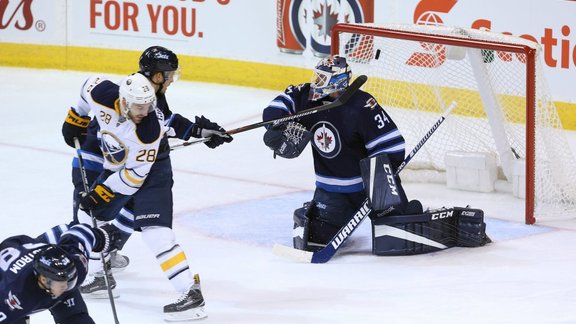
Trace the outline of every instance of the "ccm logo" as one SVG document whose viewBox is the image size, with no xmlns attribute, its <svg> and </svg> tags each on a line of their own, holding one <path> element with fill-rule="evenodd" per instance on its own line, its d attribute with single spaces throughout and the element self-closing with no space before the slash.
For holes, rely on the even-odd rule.
<svg viewBox="0 0 576 324">
<path fill-rule="evenodd" d="M 436 220 L 440 219 L 449 218 L 453 216 L 454 211 L 452 210 L 450 211 L 448 211 L 437 213 L 432 214 L 431 218 L 432 220 Z"/>
<path fill-rule="evenodd" d="M 393 195 L 394 195 L 398 196 L 397 186 L 396 186 L 393 174 L 392 175 L 392 170 L 389 164 L 383 164 L 383 168 L 386 173 L 386 178 L 390 188 L 392 196 Z"/>
<path fill-rule="evenodd" d="M 469 211 L 462 211 L 461 214 L 463 216 L 468 216 L 472 217 L 475 216 L 475 212 Z"/>
</svg>

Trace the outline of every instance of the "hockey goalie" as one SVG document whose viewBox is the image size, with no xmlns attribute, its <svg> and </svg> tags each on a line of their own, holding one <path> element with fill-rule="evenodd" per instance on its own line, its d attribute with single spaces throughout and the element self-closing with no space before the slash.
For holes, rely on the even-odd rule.
<svg viewBox="0 0 576 324">
<path fill-rule="evenodd" d="M 482 210 L 465 207 L 444 208 L 423 211 L 420 202 L 416 200 L 408 201 L 393 164 L 389 160 L 386 154 L 361 160 L 361 166 L 362 176 L 366 192 L 372 208 L 372 212 L 370 216 L 372 223 L 372 252 L 377 255 L 409 255 L 429 253 L 453 247 L 479 247 L 491 242 L 486 233 L 486 225 L 484 221 L 484 214 Z"/>
</svg>

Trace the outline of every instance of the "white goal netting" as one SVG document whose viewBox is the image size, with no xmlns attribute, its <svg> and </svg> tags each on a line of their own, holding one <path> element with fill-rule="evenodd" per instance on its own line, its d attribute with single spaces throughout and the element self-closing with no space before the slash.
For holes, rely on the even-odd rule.
<svg viewBox="0 0 576 324">
<path fill-rule="evenodd" d="M 369 79 L 362 89 L 373 94 L 394 120 L 406 138 L 408 150 L 412 148 L 451 104 L 456 103 L 455 109 L 408 166 L 413 169 L 425 170 L 426 174 L 439 174 L 440 180 L 446 168 L 444 160 L 447 153 L 453 151 L 493 153 L 497 161 L 499 178 L 510 182 L 518 161 L 525 161 L 529 168 L 533 164 L 533 182 L 530 176 L 526 178 L 527 223 L 532 223 L 535 218 L 550 219 L 576 216 L 576 182 L 575 159 L 569 148 L 558 114 L 543 74 L 539 59 L 539 44 L 521 38 L 477 30 L 440 26 L 400 25 L 347 24 L 339 26 L 338 37 L 333 36 L 333 52 L 346 57 L 355 75 L 367 75 Z M 533 115 L 526 112 L 534 109 Z"/>
</svg>

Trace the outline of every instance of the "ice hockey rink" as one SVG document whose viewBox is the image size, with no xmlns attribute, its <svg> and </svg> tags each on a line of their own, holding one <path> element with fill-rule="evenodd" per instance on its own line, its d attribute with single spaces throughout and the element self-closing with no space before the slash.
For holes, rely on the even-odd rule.
<svg viewBox="0 0 576 324">
<path fill-rule="evenodd" d="M 469 205 L 485 210 L 488 234 L 494 242 L 482 248 L 455 248 L 420 256 L 380 257 L 371 255 L 370 221 L 365 221 L 344 249 L 326 264 L 305 264 L 274 255 L 271 250 L 274 243 L 291 245 L 292 212 L 312 196 L 314 181 L 310 148 L 295 160 L 273 159 L 272 153 L 262 142 L 263 128 L 236 134 L 234 142 L 212 150 L 201 144 L 173 151 L 175 211 L 174 226 L 178 241 L 187 254 L 192 270 L 200 274 L 208 316 L 203 323 L 576 323 L 576 220 L 540 222 L 533 226 L 525 225 L 518 211 L 521 201 L 506 194 L 483 194 L 449 190 L 439 185 L 405 183 L 407 194 L 430 207 Z M 1 89 L 0 94 L 0 206 L 0 240 L 15 234 L 37 235 L 53 226 L 70 221 L 72 202 L 71 161 L 75 152 L 62 141 L 60 129 L 68 107 L 76 103 L 80 86 L 91 73 L 11 68 L 0 68 Z M 275 95 L 275 91 L 179 81 L 168 90 L 168 101 L 172 110 L 186 116 L 202 115 L 230 129 L 260 121 L 261 111 Z M 163 323 L 162 306 L 179 298 L 136 232 L 122 251 L 132 259 L 129 268 L 116 275 L 120 297 L 115 302 L 120 323 Z M 97 323 L 114 323 L 109 300 L 87 300 L 90 313 Z M 32 315 L 31 323 L 52 323 L 49 311 Z M 572 150 L 576 149 L 576 136 L 570 134 Z"/>
</svg>

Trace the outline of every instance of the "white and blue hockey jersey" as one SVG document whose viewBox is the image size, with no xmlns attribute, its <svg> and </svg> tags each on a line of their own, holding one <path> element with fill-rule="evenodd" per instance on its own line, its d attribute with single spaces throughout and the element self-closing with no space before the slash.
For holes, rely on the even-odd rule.
<svg viewBox="0 0 576 324">
<path fill-rule="evenodd" d="M 98 120 L 100 145 L 104 158 L 104 169 L 114 172 L 103 182 L 113 191 L 125 195 L 132 195 L 142 186 L 160 150 L 160 143 L 169 128 L 165 126 L 164 115 L 157 107 L 151 112 L 137 125 L 128 118 L 124 117 L 121 111 L 119 99 L 119 86 L 115 83 L 102 76 L 95 76 L 88 79 L 82 87 L 81 99 L 75 109 L 81 116 L 92 115 Z"/>
</svg>

